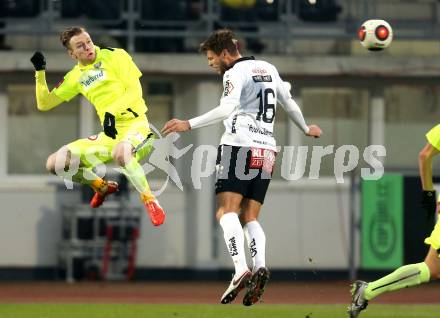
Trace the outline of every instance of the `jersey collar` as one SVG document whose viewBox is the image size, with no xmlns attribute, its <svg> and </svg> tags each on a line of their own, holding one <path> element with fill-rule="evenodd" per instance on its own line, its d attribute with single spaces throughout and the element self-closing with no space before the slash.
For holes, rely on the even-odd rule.
<svg viewBox="0 0 440 318">
<path fill-rule="evenodd" d="M 251 56 L 247 57 L 242 57 L 236 60 L 232 63 L 231 64 L 227 69 L 227 70 L 231 69 L 234 65 L 240 62 L 248 60 L 255 60 L 255 57 L 254 56 Z"/>
<path fill-rule="evenodd" d="M 99 47 L 95 45 L 95 61 L 92 63 L 88 65 L 83 65 L 78 62 L 77 65 L 80 70 L 86 70 L 84 69 L 94 68 L 97 63 L 99 63 L 100 57 L 100 47 Z"/>
</svg>

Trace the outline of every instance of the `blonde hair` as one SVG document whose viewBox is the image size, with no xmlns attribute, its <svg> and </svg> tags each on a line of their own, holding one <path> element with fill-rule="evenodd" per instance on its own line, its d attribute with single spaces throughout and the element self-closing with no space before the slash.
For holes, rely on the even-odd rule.
<svg viewBox="0 0 440 318">
<path fill-rule="evenodd" d="M 74 36 L 78 35 L 84 32 L 86 32 L 86 30 L 84 27 L 76 26 L 72 26 L 74 27 L 69 27 L 64 30 L 60 35 L 60 40 L 63 46 L 67 49 L 71 48 L 69 46 L 70 39 Z"/>
</svg>

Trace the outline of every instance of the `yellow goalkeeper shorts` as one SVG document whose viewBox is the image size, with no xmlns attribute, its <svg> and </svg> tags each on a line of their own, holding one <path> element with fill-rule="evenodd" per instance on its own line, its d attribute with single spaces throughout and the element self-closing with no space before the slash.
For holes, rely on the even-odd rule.
<svg viewBox="0 0 440 318">
<path fill-rule="evenodd" d="M 440 151 L 440 124 L 438 124 L 429 131 L 426 135 L 426 137 L 429 143 L 435 148 Z"/>
<path fill-rule="evenodd" d="M 82 164 L 87 167 L 93 167 L 97 165 L 111 161 L 113 148 L 120 142 L 127 142 L 133 146 L 135 155 L 137 160 L 141 160 L 143 158 L 152 150 L 153 142 L 155 138 L 149 127 L 149 124 L 146 115 L 142 115 L 137 118 L 128 120 L 116 121 L 116 128 L 117 132 L 116 139 L 107 136 L 102 132 L 96 135 L 89 136 L 88 138 L 79 139 L 68 144 L 67 147 L 74 156 L 80 157 Z"/>
</svg>

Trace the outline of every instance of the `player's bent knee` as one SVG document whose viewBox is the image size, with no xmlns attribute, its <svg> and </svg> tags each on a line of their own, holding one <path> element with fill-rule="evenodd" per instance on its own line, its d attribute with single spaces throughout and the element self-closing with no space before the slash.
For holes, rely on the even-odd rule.
<svg viewBox="0 0 440 318">
<path fill-rule="evenodd" d="M 54 153 L 47 158 L 46 165 L 46 170 L 51 173 L 53 174 L 57 173 L 55 171 L 55 163 L 56 157 Z"/>
<path fill-rule="evenodd" d="M 120 166 L 123 167 L 127 164 L 134 158 L 132 145 L 126 142 L 119 142 L 121 143 L 117 144 L 112 153 L 112 157 L 115 163 Z"/>
<path fill-rule="evenodd" d="M 418 157 L 419 161 L 426 161 L 432 159 L 432 158 L 435 154 L 435 150 L 432 145 L 428 144 L 419 152 Z"/>
<path fill-rule="evenodd" d="M 79 166 L 80 164 L 80 159 L 76 157 L 73 157 L 69 150 L 65 149 L 66 148 L 62 148 L 55 153 L 54 153 L 49 156 L 46 162 L 46 167 L 47 171 L 53 174 L 56 174 L 62 170 L 65 171 L 71 168 L 71 165 L 75 166 Z"/>
<path fill-rule="evenodd" d="M 132 157 L 133 156 L 127 156 L 122 152 L 116 152 L 118 153 L 114 153 L 112 157 L 113 157 L 114 162 L 119 166 L 123 167 L 124 166 L 129 162 Z"/>
<path fill-rule="evenodd" d="M 132 149 L 128 150 L 122 147 L 119 147 L 117 150 L 112 153 L 112 157 L 115 163 L 120 166 L 123 167 L 127 164 L 134 158 L 132 153 L 131 150 Z"/>
<path fill-rule="evenodd" d="M 418 157 L 420 162 L 421 161 L 426 161 L 429 157 L 428 153 L 426 151 L 422 150 L 421 152 L 420 150 Z"/>
</svg>

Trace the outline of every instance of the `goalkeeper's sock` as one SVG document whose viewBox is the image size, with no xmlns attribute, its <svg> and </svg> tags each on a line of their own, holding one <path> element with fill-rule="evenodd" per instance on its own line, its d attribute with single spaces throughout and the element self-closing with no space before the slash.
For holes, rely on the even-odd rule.
<svg viewBox="0 0 440 318">
<path fill-rule="evenodd" d="M 368 283 L 367 287 L 364 291 L 364 295 L 365 299 L 370 300 L 378 296 L 383 293 L 417 285 L 428 282 L 430 278 L 430 272 L 428 267 L 425 262 L 403 266 L 399 268 L 390 274 L 380 279 L 373 282 Z"/>
<path fill-rule="evenodd" d="M 74 182 L 89 186 L 96 192 L 102 192 L 107 190 L 103 188 L 107 185 L 107 182 L 93 172 L 91 168 L 79 167 L 75 174 L 72 175 L 65 171 L 64 170 L 56 171 L 56 174 L 66 180 L 70 180 Z"/>
<path fill-rule="evenodd" d="M 90 185 L 95 192 L 104 193 L 107 191 L 107 182 L 104 180 L 100 178 L 95 180 L 94 180 Z"/>
<path fill-rule="evenodd" d="M 244 272 L 248 269 L 246 262 L 245 254 L 244 249 L 244 236 L 243 229 L 240 223 L 237 213 L 233 212 L 229 212 L 224 214 L 219 221 L 224 233 L 224 239 L 229 253 L 232 258 L 235 268 L 235 273 L 240 274 Z"/>
<path fill-rule="evenodd" d="M 99 190 L 105 183 L 105 181 L 94 173 L 91 169 L 82 167 L 79 167 L 77 173 L 72 176 L 72 181 L 83 184 L 84 185 L 88 185 L 92 187 L 95 192 L 99 191 Z"/>
<path fill-rule="evenodd" d="M 260 224 L 257 220 L 253 220 L 255 221 L 248 222 L 243 228 L 250 252 L 251 257 L 253 262 L 253 269 L 254 271 L 261 267 L 265 267 L 265 253 L 266 239 L 265 234 Z"/>
<path fill-rule="evenodd" d="M 130 182 L 131 182 L 138 192 L 145 196 L 152 196 L 151 191 L 144 172 L 143 168 L 134 157 L 130 162 L 123 167 L 124 174 L 126 175 Z"/>
</svg>

